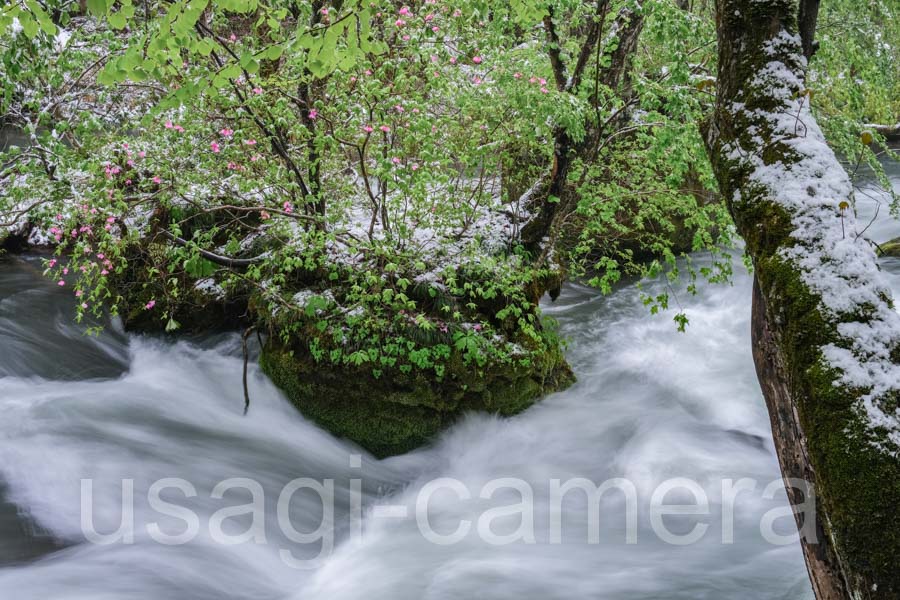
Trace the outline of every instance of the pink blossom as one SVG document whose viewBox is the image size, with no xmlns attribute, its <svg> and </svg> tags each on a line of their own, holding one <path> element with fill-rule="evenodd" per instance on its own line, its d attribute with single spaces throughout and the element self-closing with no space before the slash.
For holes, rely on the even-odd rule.
<svg viewBox="0 0 900 600">
<path fill-rule="evenodd" d="M 164 125 L 166 129 L 172 129 L 173 127 L 173 123 L 169 120 L 167 120 Z"/>
<path fill-rule="evenodd" d="M 97 257 L 99 260 L 103 260 L 105 258 L 105 254 L 101 253 L 99 253 L 98 252 Z"/>
<path fill-rule="evenodd" d="M 67 268 L 63 268 L 63 273 L 64 275 L 68 275 L 69 271 L 70 270 L 66 267 Z"/>
<path fill-rule="evenodd" d="M 146 310 L 150 310 L 154 308 L 156 304 L 156 301 L 154 300 L 150 300 L 145 306 L 145 308 Z"/>
<path fill-rule="evenodd" d="M 86 309 L 88 308 L 88 304 L 86 303 L 82 303 L 81 306 L 82 309 Z"/>
<path fill-rule="evenodd" d="M 431 55 L 430 58 L 432 63 L 434 63 L 438 62 L 439 58 L 435 55 Z"/>
<path fill-rule="evenodd" d="M 263 220 L 269 220 L 271 217 L 270 213 L 264 210 L 260 212 L 260 218 Z"/>
<path fill-rule="evenodd" d="M 219 153 L 220 151 L 220 147 L 218 143 L 214 141 L 210 143 L 210 148 L 213 153 Z"/>
<path fill-rule="evenodd" d="M 415 163 L 414 162 L 411 166 L 411 168 L 413 171 L 417 171 L 419 169 L 419 165 Z"/>
<path fill-rule="evenodd" d="M 250 139 L 248 140 L 244 140 L 244 142 L 243 143 L 248 146 L 252 146 L 256 144 L 257 143 L 255 139 Z"/>
<path fill-rule="evenodd" d="M 83 294 L 83 291 L 81 290 L 76 290 L 75 292 L 75 296 L 81 298 Z"/>
<path fill-rule="evenodd" d="M 539 82 L 541 86 L 545 86 L 547 82 L 546 79 L 540 77 Z"/>
<path fill-rule="evenodd" d="M 395 24 L 396 27 L 402 27 L 406 25 L 406 21 L 405 21 L 402 19 L 397 19 L 394 24 Z"/>
<path fill-rule="evenodd" d="M 57 259 L 51 259 L 48 264 L 50 268 L 54 268 L 57 263 Z"/>
<path fill-rule="evenodd" d="M 139 158 L 145 158 L 146 156 L 146 152 L 144 151 L 139 151 L 138 154 Z"/>
<path fill-rule="evenodd" d="M 66 285 L 66 284 L 65 280 L 61 280 L 63 279 L 59 280 L 57 285 L 61 287 Z"/>
<path fill-rule="evenodd" d="M 263 92 L 262 88 L 256 87 L 254 87 L 252 91 L 253 91 L 253 93 L 257 95 L 261 95 Z"/>
<path fill-rule="evenodd" d="M 318 116 L 318 113 L 316 109 L 313 109 L 309 111 L 308 115 L 311 120 L 316 120 Z"/>
<path fill-rule="evenodd" d="M 433 32 L 437 33 L 440 29 L 441 28 L 437 26 L 433 26 L 432 29 Z"/>
<path fill-rule="evenodd" d="M 234 131 L 230 129 L 224 128 L 218 132 L 224 137 L 229 138 L 233 135 Z"/>
<path fill-rule="evenodd" d="M 324 16 L 326 16 L 329 14 L 329 10 L 328 7 L 322 7 L 319 12 Z"/>
<path fill-rule="evenodd" d="M 283 209 L 285 213 L 292 213 L 293 211 L 293 207 L 291 203 L 292 202 L 287 201 L 283 203 Z"/>
<path fill-rule="evenodd" d="M 482 61 L 482 57 L 477 55 L 473 57 L 473 63 L 478 64 L 480 64 Z"/>
<path fill-rule="evenodd" d="M 546 94 L 550 91 L 546 87 L 542 86 L 540 89 L 541 92 L 545 94 Z"/>
<path fill-rule="evenodd" d="M 100 273 L 101 276 L 105 276 L 108 275 L 109 271 L 106 269 L 102 269 Z"/>
<path fill-rule="evenodd" d="M 449 61 L 451 64 L 455 64 L 457 63 L 457 59 L 455 57 L 451 57 Z"/>
<path fill-rule="evenodd" d="M 392 160 L 392 163 L 396 165 L 401 163 L 401 159 L 398 157 L 394 157 L 390 160 Z"/>
<path fill-rule="evenodd" d="M 370 133 L 374 130 L 372 126 L 368 124 L 362 128 L 364 132 L 369 133 Z"/>
<path fill-rule="evenodd" d="M 152 179 L 153 183 L 158 184 L 156 185 L 161 184 L 162 179 L 158 176 L 154 176 Z"/>
<path fill-rule="evenodd" d="M 456 9 L 452 14 L 453 17 L 458 17 L 462 15 L 462 13 L 460 9 Z"/>
<path fill-rule="evenodd" d="M 253 156 L 250 159 L 251 162 L 255 162 L 261 159 L 262 157 L 261 155 L 257 154 Z"/>
<path fill-rule="evenodd" d="M 537 81 L 537 77 L 536 79 L 533 75 L 529 80 L 529 83 L 536 83 Z"/>
<path fill-rule="evenodd" d="M 399 15 L 406 16 L 410 14 L 410 10 L 408 7 L 404 6 L 398 12 Z"/>
<path fill-rule="evenodd" d="M 175 125 L 174 128 L 176 132 L 182 133 L 185 131 L 183 127 L 179 125 Z"/>
<path fill-rule="evenodd" d="M 388 125 L 381 125 L 379 128 L 382 132 L 387 133 L 388 133 L 392 130 L 391 129 Z"/>
<path fill-rule="evenodd" d="M 425 22 L 429 22 L 433 20 L 434 19 L 434 15 L 430 13 L 424 17 Z"/>
<path fill-rule="evenodd" d="M 411 39 L 410 35 L 403 35 L 402 38 L 403 41 L 408 41 Z"/>
<path fill-rule="evenodd" d="M 231 35 L 230 33 L 229 39 L 232 43 L 233 42 L 237 41 L 237 38 L 235 34 L 233 32 Z"/>
<path fill-rule="evenodd" d="M 404 110 L 403 106 L 398 104 L 393 107 L 395 111 L 399 113 L 403 113 L 404 111 Z"/>
<path fill-rule="evenodd" d="M 114 223 L 116 219 L 114 216 L 110 216 L 106 218 L 107 223 Z"/>
<path fill-rule="evenodd" d="M 517 72 L 512 76 L 516 79 L 520 79 L 522 76 L 522 74 L 518 72 Z"/>
<path fill-rule="evenodd" d="M 368 69 L 365 71 L 365 75 L 370 76 L 373 74 L 372 70 Z"/>
</svg>

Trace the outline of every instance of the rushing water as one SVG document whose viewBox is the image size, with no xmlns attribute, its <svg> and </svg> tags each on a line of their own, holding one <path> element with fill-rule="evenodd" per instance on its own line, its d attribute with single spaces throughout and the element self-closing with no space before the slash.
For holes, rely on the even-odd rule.
<svg viewBox="0 0 900 600">
<path fill-rule="evenodd" d="M 363 454 L 361 465 L 353 465 L 361 450 L 310 425 L 254 368 L 251 379 L 252 410 L 242 417 L 241 360 L 237 336 L 176 343 L 124 334 L 111 325 L 98 337 L 86 337 L 73 321 L 70 295 L 42 279 L 38 258 L 10 259 L 0 267 L 0 599 L 441 599 L 458 598 L 801 599 L 813 597 L 797 540 L 776 546 L 760 533 L 765 514 L 776 510 L 774 532 L 787 535 L 793 528 L 783 490 L 764 498 L 763 488 L 780 477 L 767 417 L 752 365 L 749 334 L 750 276 L 741 269 L 730 286 L 708 288 L 700 297 L 679 297 L 692 322 L 686 333 L 678 333 L 669 315 L 649 316 L 633 286 L 605 297 L 573 284 L 548 310 L 571 340 L 569 355 L 580 381 L 511 420 L 470 414 L 428 448 L 379 462 Z M 298 560 L 328 549 L 329 541 L 293 542 L 278 521 L 276 503 L 284 485 L 298 477 L 335 480 L 334 547 L 312 570 L 290 567 L 281 550 Z M 572 492 L 561 505 L 561 543 L 551 543 L 550 480 L 584 478 L 598 484 L 615 477 L 630 480 L 638 495 L 636 543 L 626 543 L 624 494 L 614 491 L 603 495 L 599 542 L 588 543 L 590 508 L 585 496 Z M 478 497 L 486 482 L 496 478 L 519 478 L 534 490 L 534 543 L 490 544 L 476 532 L 476 522 L 490 507 L 515 505 L 520 495 L 507 487 L 487 499 Z M 210 497 L 215 484 L 232 476 L 255 479 L 264 495 L 266 543 L 220 544 L 209 531 L 210 518 L 218 509 L 250 502 L 249 490 L 231 490 L 221 500 Z M 663 481 L 677 477 L 694 480 L 709 498 L 709 514 L 666 516 L 668 531 L 683 535 L 700 522 L 709 528 L 697 543 L 677 546 L 662 540 L 649 518 L 650 497 Z M 154 541 L 145 526 L 154 523 L 172 536 L 185 530 L 185 521 L 151 508 L 147 491 L 161 478 L 182 478 L 196 489 L 194 498 L 170 487 L 162 497 L 199 515 L 199 535 L 184 545 L 164 545 Z M 94 544 L 85 540 L 81 479 L 92 479 L 93 527 L 104 534 L 120 525 L 123 480 L 134 481 L 134 543 Z M 429 498 L 428 523 L 443 536 L 468 519 L 473 529 L 457 543 L 442 546 L 428 541 L 418 527 L 413 510 L 424 486 L 439 477 L 457 478 L 473 497 L 464 499 L 445 489 Z M 298 531 L 315 531 L 326 512 L 318 495 L 302 489 L 289 505 L 290 522 Z M 734 501 L 733 543 L 723 543 L 723 479 L 752 478 L 758 486 Z M 355 535 L 352 479 L 362 480 L 362 534 Z M 882 215 L 869 232 L 881 242 L 898 229 Z M 520 515 L 492 521 L 495 534 L 512 533 L 521 521 Z M 238 535 L 251 524 L 247 515 L 225 520 L 225 532 Z M 886 261 L 895 291 L 900 291 L 899 265 Z M 674 491 L 665 497 L 669 504 L 694 502 Z M 861 197 L 861 212 L 872 215 L 874 203 Z"/>
</svg>

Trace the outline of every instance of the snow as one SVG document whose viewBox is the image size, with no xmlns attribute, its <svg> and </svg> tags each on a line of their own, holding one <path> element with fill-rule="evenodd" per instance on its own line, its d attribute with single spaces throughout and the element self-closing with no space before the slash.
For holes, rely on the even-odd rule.
<svg viewBox="0 0 900 600">
<path fill-rule="evenodd" d="M 883 450 L 896 454 L 900 445 L 900 408 L 896 407 L 896 394 L 900 394 L 900 367 L 890 356 L 900 345 L 900 316 L 889 304 L 890 292 L 878 269 L 875 252 L 870 244 L 857 234 L 852 185 L 811 113 L 805 87 L 796 70 L 775 59 L 789 49 L 799 65 L 806 65 L 799 53 L 800 39 L 783 31 L 771 42 L 767 54 L 774 59 L 758 72 L 752 85 L 765 88 L 781 100 L 784 110 L 770 113 L 755 111 L 748 113 L 751 121 L 768 123 L 775 136 L 783 136 L 780 141 L 794 152 L 798 159 L 785 166 L 781 161 L 766 166 L 757 154 L 734 147 L 729 156 L 750 162 L 753 169 L 749 180 L 763 188 L 766 197 L 773 198 L 787 210 L 795 228 L 791 235 L 797 243 L 782 254 L 800 269 L 804 283 L 821 298 L 821 310 L 836 323 L 840 341 L 821 348 L 824 361 L 841 373 L 837 384 L 864 391 L 860 409 Z M 764 145 L 759 138 L 751 140 L 757 148 Z M 738 105 L 733 110 L 747 112 L 746 106 Z"/>
</svg>

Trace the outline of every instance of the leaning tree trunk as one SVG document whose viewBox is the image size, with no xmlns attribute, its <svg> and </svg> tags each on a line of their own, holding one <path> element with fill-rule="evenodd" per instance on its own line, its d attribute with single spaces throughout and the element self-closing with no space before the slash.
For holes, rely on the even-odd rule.
<svg viewBox="0 0 900 600">
<path fill-rule="evenodd" d="M 803 532 L 803 552 L 818 599 L 900 599 L 900 339 L 900 316 L 892 308 L 889 290 L 882 284 L 872 247 L 856 233 L 852 184 L 828 145 L 808 107 L 812 95 L 806 88 L 804 46 L 797 24 L 800 0 L 717 0 L 719 75 L 716 111 L 705 127 L 708 148 L 723 195 L 755 267 L 753 326 L 754 361 L 770 414 L 778 456 L 784 477 L 807 481 L 816 488 L 816 515 L 796 515 Z M 796 485 L 788 485 L 788 496 L 797 509 L 805 498 Z"/>
</svg>

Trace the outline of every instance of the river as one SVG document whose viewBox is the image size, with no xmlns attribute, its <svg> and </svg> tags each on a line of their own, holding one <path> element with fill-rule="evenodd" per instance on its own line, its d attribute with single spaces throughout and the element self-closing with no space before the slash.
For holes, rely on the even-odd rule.
<svg viewBox="0 0 900 600">
<path fill-rule="evenodd" d="M 39 257 L 17 257 L 0 264 L 0 596 L 3 600 L 102 599 L 547 599 L 551 598 L 654 599 L 811 599 L 812 593 L 779 478 L 766 410 L 755 378 L 750 349 L 750 277 L 737 260 L 733 284 L 705 288 L 700 296 L 678 295 L 691 321 L 686 333 L 678 333 L 669 313 L 651 317 L 633 285 L 605 297 L 578 285 L 568 285 L 560 299 L 544 309 L 560 322 L 579 383 L 510 420 L 472 414 L 424 449 L 381 461 L 309 424 L 251 364 L 251 411 L 243 417 L 240 342 L 235 334 L 175 343 L 123 333 L 112 323 L 97 337 L 87 337 L 72 319 L 72 298 L 41 277 Z M 494 545 L 475 526 L 490 508 L 515 505 L 522 493 L 506 486 L 488 499 L 478 495 L 495 478 L 514 478 L 533 491 L 533 538 Z M 252 489 L 235 489 L 211 498 L 216 483 L 235 476 L 255 480 L 265 514 L 255 532 L 260 543 L 223 544 L 211 531 L 211 517 L 222 508 L 249 503 Z M 707 526 L 699 540 L 683 545 L 667 541 L 651 518 L 651 495 L 672 478 L 690 479 L 708 500 L 708 511 L 664 517 L 665 530 L 676 536 Z M 628 539 L 626 495 L 614 490 L 602 496 L 598 539 L 588 539 L 592 512 L 586 496 L 572 493 L 554 505 L 550 480 L 603 482 L 615 478 L 628 479 L 637 495 L 637 512 Z M 187 543 L 165 545 L 155 540 L 147 524 L 174 537 L 189 526 L 177 513 L 164 515 L 147 498 L 163 478 L 181 478 L 197 495 L 168 487 L 160 497 L 193 512 L 200 527 Z M 327 533 L 301 543 L 278 517 L 278 500 L 288 482 L 299 477 L 334 481 L 334 511 L 308 488 L 295 493 L 284 514 L 297 531 L 313 532 L 325 521 Z M 121 524 L 123 479 L 133 483 L 134 527 L 132 543 L 91 544 L 84 531 L 85 505 L 92 509 L 88 524 L 101 533 L 113 532 Z M 471 530 L 452 544 L 427 540 L 414 514 L 426 488 L 439 478 L 454 478 L 462 488 L 444 487 L 427 500 L 428 524 L 445 537 L 467 520 Z M 900 229 L 883 208 L 868 233 L 878 242 L 894 237 Z M 756 484 L 733 500 L 733 519 L 722 494 L 723 480 L 743 478 Z M 521 513 L 493 520 L 492 533 L 511 534 L 525 521 Z M 223 531 L 236 536 L 252 525 L 248 514 L 224 520 Z M 883 263 L 895 293 L 900 293 L 900 261 L 887 258 Z M 681 487 L 664 496 L 667 503 L 694 504 Z M 858 205 L 864 221 L 874 213 L 874 200 L 861 194 Z M 353 520 L 358 495 L 362 506 L 361 533 Z M 559 544 L 553 541 L 551 522 L 561 520 Z M 294 562 L 321 554 L 321 559 L 298 568 Z M 82 480 L 90 480 L 92 498 L 84 499 Z M 774 481 L 772 495 L 762 493 Z"/>
</svg>

